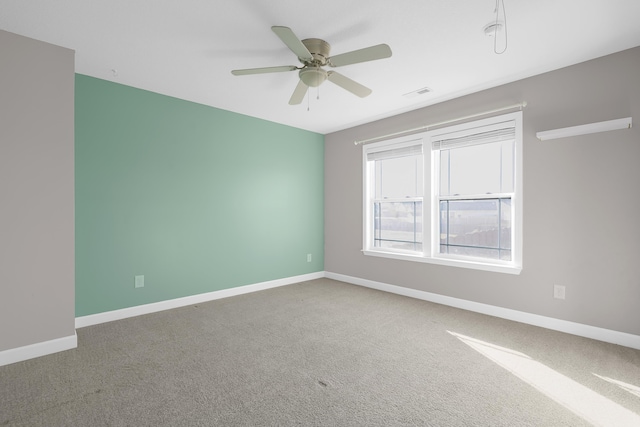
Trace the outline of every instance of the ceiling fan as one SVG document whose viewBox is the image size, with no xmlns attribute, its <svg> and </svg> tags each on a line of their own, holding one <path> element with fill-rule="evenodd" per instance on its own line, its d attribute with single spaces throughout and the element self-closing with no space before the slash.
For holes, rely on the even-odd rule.
<svg viewBox="0 0 640 427">
<path fill-rule="evenodd" d="M 334 71 L 326 71 L 323 66 L 335 67 L 376 60 L 390 57 L 393 53 L 387 44 L 381 44 L 329 57 L 331 45 L 323 40 L 315 38 L 306 39 L 301 41 L 290 28 L 282 26 L 274 26 L 270 28 L 298 58 L 303 65 L 299 67 L 295 65 L 233 70 L 232 74 L 237 76 L 244 75 L 292 71 L 299 70 L 299 81 L 289 101 L 290 106 L 302 103 L 309 87 L 317 87 L 327 80 L 360 97 L 367 97 L 372 91 L 368 88 L 341 74 Z"/>
</svg>

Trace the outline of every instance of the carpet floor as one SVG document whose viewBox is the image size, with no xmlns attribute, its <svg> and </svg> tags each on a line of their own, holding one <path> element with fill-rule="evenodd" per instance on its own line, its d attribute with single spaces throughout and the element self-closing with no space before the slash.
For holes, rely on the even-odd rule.
<svg viewBox="0 0 640 427">
<path fill-rule="evenodd" d="M 0 367 L 0 425 L 23 426 L 397 426 L 640 426 L 640 351 L 326 279 L 321 279 L 78 329 L 78 349 Z"/>
</svg>

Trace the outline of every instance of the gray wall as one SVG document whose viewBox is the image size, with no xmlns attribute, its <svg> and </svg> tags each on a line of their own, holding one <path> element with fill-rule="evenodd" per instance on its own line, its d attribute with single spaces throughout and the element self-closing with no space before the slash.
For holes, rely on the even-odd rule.
<svg viewBox="0 0 640 427">
<path fill-rule="evenodd" d="M 5 32 L 0 30 L 0 351 L 74 335 L 74 164 L 74 52 L 69 50 Z"/>
<path fill-rule="evenodd" d="M 555 318 L 640 335 L 640 47 L 623 52 L 533 77 L 383 120 L 327 135 L 325 141 L 325 271 L 332 272 Z M 362 148 L 354 146 L 353 141 L 377 136 L 518 103 L 528 101 L 524 116 L 524 243 L 523 271 L 519 276 L 366 256 L 360 253 L 362 245 Z M 536 139 L 535 132 L 630 116 L 637 122 L 636 128 L 543 142 Z M 553 299 L 553 284 L 566 285 L 566 301 Z"/>
</svg>

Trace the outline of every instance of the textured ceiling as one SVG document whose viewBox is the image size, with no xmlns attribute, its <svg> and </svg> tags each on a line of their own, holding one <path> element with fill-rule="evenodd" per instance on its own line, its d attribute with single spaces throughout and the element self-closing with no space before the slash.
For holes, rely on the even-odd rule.
<svg viewBox="0 0 640 427">
<path fill-rule="evenodd" d="M 504 54 L 494 54 L 494 38 L 485 36 L 482 29 L 495 19 L 495 0 L 326 0 L 319 2 L 300 0 L 180 0 L 0 0 L 0 29 L 76 50 L 76 72 L 83 74 L 325 134 L 612 53 L 640 45 L 640 0 L 505 0 L 508 48 Z M 333 55 L 385 42 L 393 51 L 393 57 L 373 62 L 346 66 L 335 70 L 374 90 L 371 96 L 360 99 L 328 81 L 309 92 L 309 98 L 296 107 L 287 103 L 297 83 L 297 72 L 243 76 L 231 76 L 232 69 L 289 65 L 299 65 L 295 56 L 269 28 L 274 25 L 288 26 L 301 38 L 320 38 L 330 42 Z M 430 93 L 410 98 L 402 95 L 426 87 L 433 89 Z M 497 38 L 498 50 L 504 49 L 505 33 L 499 33 Z"/>
</svg>

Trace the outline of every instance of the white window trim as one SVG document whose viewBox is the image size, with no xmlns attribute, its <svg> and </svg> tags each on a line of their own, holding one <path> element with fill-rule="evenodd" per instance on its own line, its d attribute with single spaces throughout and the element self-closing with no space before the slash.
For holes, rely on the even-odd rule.
<svg viewBox="0 0 640 427">
<path fill-rule="evenodd" d="M 368 167 L 367 156 L 368 152 L 386 151 L 390 145 L 399 148 L 422 144 L 423 156 L 423 163 L 426 157 L 424 153 L 431 150 L 426 144 L 422 136 L 411 135 L 410 136 L 384 141 L 369 145 L 363 152 L 363 177 L 364 181 L 363 196 L 363 210 L 365 219 L 363 222 L 363 248 L 373 248 L 373 235 L 366 230 L 372 230 L 373 224 L 372 211 L 368 208 L 370 201 L 375 199 L 373 192 L 373 186 L 367 187 L 367 183 L 374 179 L 374 170 Z M 429 230 L 425 229 L 423 221 L 423 247 L 427 237 Z M 424 211 L 424 204 L 429 202 L 423 198 L 423 213 Z M 397 253 L 401 254 L 405 251 L 398 250 Z M 428 165 L 424 164 L 422 170 Z M 374 251 L 383 253 L 386 251 Z M 413 252 L 408 253 L 412 256 Z M 390 252 L 394 254 L 397 252 Z"/>
<path fill-rule="evenodd" d="M 363 255 L 409 261 L 511 274 L 520 274 L 522 270 L 523 229 L 523 156 L 522 111 L 516 112 L 412 135 L 374 143 L 363 147 L 363 251 Z M 512 228 L 512 250 L 513 257 L 512 261 L 487 260 L 475 258 L 438 254 L 438 244 L 431 236 L 439 234 L 439 213 L 436 201 L 437 193 L 435 188 L 436 180 L 432 179 L 438 168 L 431 142 L 445 134 L 471 132 L 475 128 L 504 122 L 510 120 L 515 120 L 515 160 L 514 193 L 512 197 L 512 205 L 514 209 Z M 372 190 L 370 183 L 373 178 L 373 169 L 368 167 L 367 152 L 382 151 L 393 145 L 398 147 L 412 145 L 421 140 L 423 145 L 424 177 L 423 213 L 430 212 L 430 218 L 423 218 L 423 253 L 374 248 L 372 238 L 372 213 L 369 206 L 372 196 L 366 192 Z"/>
</svg>

